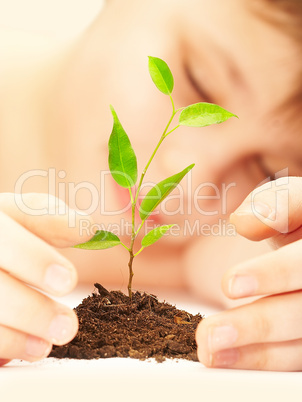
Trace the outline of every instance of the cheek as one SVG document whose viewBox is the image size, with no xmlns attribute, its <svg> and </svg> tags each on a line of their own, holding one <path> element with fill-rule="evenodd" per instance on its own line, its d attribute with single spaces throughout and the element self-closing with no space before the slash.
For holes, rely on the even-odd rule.
<svg viewBox="0 0 302 402">
<path fill-rule="evenodd" d="M 190 232 L 195 236 L 199 233 L 204 226 L 207 231 L 209 226 L 217 223 L 220 225 L 226 224 L 230 213 L 234 211 L 244 199 L 264 178 L 263 173 L 260 169 L 256 160 L 250 158 L 249 160 L 228 166 L 222 170 L 218 170 L 213 167 L 213 161 L 208 166 L 203 161 L 199 161 L 194 168 L 164 202 L 160 206 L 160 214 L 163 221 L 168 224 L 175 223 L 179 225 L 182 233 L 186 230 Z M 155 164 L 154 169 L 149 177 L 152 177 L 153 183 L 162 179 L 182 169 L 189 163 L 194 161 L 190 155 L 188 160 L 181 161 L 181 152 L 177 150 L 179 153 L 179 160 L 170 163 L 166 166 L 167 160 L 166 156 L 169 152 L 163 152 Z M 171 153 L 174 148 L 172 140 L 172 148 Z"/>
<path fill-rule="evenodd" d="M 239 162 L 229 167 L 221 177 L 221 186 L 223 190 L 223 198 L 222 196 L 223 205 L 222 206 L 227 215 L 234 211 L 243 201 L 254 188 L 263 183 L 263 181 L 267 179 L 256 158 L 250 158 Z"/>
<path fill-rule="evenodd" d="M 222 307 L 223 294 L 220 286 L 221 278 L 221 268 L 222 262 L 218 257 L 218 255 L 224 255 L 224 242 L 222 238 L 215 239 L 208 236 L 203 236 L 191 243 L 188 248 L 184 256 L 185 278 L 186 283 L 191 293 L 205 304 L 210 304 L 220 308 Z"/>
<path fill-rule="evenodd" d="M 231 308 L 246 303 L 246 299 L 238 300 L 230 300 L 224 294 L 221 287 L 221 283 L 222 277 L 227 270 L 244 261 L 270 251 L 268 244 L 264 241 L 255 243 L 233 233 L 233 235 L 214 235 L 202 236 L 197 240 L 191 243 L 188 247 L 184 257 L 185 277 L 186 283 L 192 294 L 204 302 L 212 304 L 220 309 Z M 248 298 L 249 302 L 256 298 Z"/>
<path fill-rule="evenodd" d="M 230 213 L 234 211 L 246 197 L 257 185 L 263 181 L 264 177 L 256 161 L 251 159 L 244 162 L 239 162 L 226 168 L 222 171 L 216 170 L 214 175 L 211 168 L 201 164 L 193 169 L 191 174 L 182 182 L 181 190 L 177 193 L 182 196 L 169 202 L 170 208 L 176 210 L 179 202 L 182 201 L 185 208 L 185 218 L 192 226 L 197 220 L 200 225 L 205 224 L 214 224 L 228 219 Z"/>
</svg>

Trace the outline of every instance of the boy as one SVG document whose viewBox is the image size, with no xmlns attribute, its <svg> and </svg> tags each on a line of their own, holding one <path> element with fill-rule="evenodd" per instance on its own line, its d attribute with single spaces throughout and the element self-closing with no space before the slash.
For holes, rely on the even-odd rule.
<svg viewBox="0 0 302 402">
<path fill-rule="evenodd" d="M 278 2 L 230 0 L 150 1 L 132 1 L 111 0 L 87 32 L 67 47 L 50 50 L 24 63 L 24 55 L 1 73 L 1 191 L 5 192 L 0 199 L 1 220 L 0 299 L 6 310 L 0 310 L 1 354 L 2 359 L 21 358 L 32 361 L 47 356 L 52 344 L 67 343 L 77 332 L 77 320 L 72 312 L 26 285 L 31 284 L 54 295 L 63 295 L 75 287 L 77 274 L 70 260 L 75 261 L 80 279 L 112 283 L 124 277 L 125 254 L 123 249 L 99 253 L 92 253 L 71 249 L 66 250 L 63 257 L 50 246 L 64 247 L 85 241 L 93 234 L 80 229 L 84 219 L 88 228 L 92 226 L 92 218 L 81 216 L 71 210 L 64 215 L 53 213 L 57 201 L 47 195 L 51 178 L 55 177 L 56 187 L 51 192 L 68 202 L 69 206 L 93 215 L 95 221 L 105 226 L 122 223 L 127 215 L 116 212 L 126 208 L 127 200 L 103 172 L 107 171 L 107 143 L 112 124 L 108 105 L 113 104 L 130 137 L 140 163 L 144 164 L 170 112 L 170 103 L 154 89 L 146 68 L 147 54 L 161 57 L 168 63 L 175 77 L 174 101 L 178 107 L 200 101 L 217 103 L 240 116 L 240 120 L 229 121 L 223 125 L 188 132 L 182 127 L 160 151 L 157 160 L 148 173 L 147 181 L 157 182 L 196 161 L 191 184 L 192 192 L 199 195 L 189 214 L 174 213 L 179 210 L 179 200 L 173 199 L 165 203 L 165 211 L 156 216 L 156 223 L 178 223 L 182 235 L 159 243 L 156 253 L 147 249 L 139 258 L 140 267 L 135 274 L 135 287 L 157 286 L 161 283 L 179 289 L 184 287 L 221 307 L 233 307 L 227 298 L 293 292 L 271 297 L 221 313 L 202 322 L 197 333 L 200 360 L 208 366 L 286 370 L 300 370 L 301 329 L 289 319 L 299 314 L 295 307 L 299 305 L 301 274 L 297 271 L 293 280 L 290 261 L 298 252 L 299 243 L 293 243 L 297 250 L 282 248 L 284 264 L 279 267 L 287 278 L 282 289 L 277 276 L 261 276 L 276 258 L 274 252 L 267 254 L 259 275 L 253 272 L 258 260 L 248 261 L 249 272 L 234 293 L 232 287 L 243 266 L 234 266 L 241 258 L 230 258 L 226 267 L 225 257 L 242 248 L 244 260 L 255 254 L 238 236 L 187 236 L 184 229 L 198 221 L 201 227 L 221 223 L 259 183 L 287 168 L 286 175 L 299 176 L 301 171 L 299 124 L 300 115 L 292 112 L 298 103 L 288 103 L 293 96 L 298 100 L 301 88 L 301 46 L 299 34 L 302 13 L 299 1 Z M 258 213 L 264 218 L 255 222 L 249 204 L 242 213 L 235 213 L 232 220 L 243 234 L 257 240 L 275 236 L 277 229 L 268 225 L 266 211 L 274 212 L 267 199 L 278 190 L 277 186 L 259 193 Z M 290 217 L 299 208 L 300 178 L 282 185 L 289 191 Z M 278 320 L 273 321 L 277 331 L 270 331 L 272 319 L 285 309 L 290 312 L 287 330 L 282 332 Z M 46 209 L 49 214 L 27 214 L 26 207 L 35 212 Z M 189 202 L 188 192 L 181 199 L 185 207 Z M 221 278 L 224 273 L 224 297 L 220 289 Z M 6 193 L 30 193 L 22 198 Z M 291 357 L 285 362 L 281 357 L 285 354 Z M 289 232 L 300 226 L 296 221 Z M 70 225 L 70 219 L 75 219 L 77 225 Z M 205 250 L 215 250 L 207 256 Z"/>
</svg>

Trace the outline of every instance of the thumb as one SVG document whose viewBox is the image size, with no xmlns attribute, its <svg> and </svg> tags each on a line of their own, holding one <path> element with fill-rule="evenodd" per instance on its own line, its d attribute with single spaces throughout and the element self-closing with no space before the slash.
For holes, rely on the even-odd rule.
<svg viewBox="0 0 302 402">
<path fill-rule="evenodd" d="M 284 177 L 264 184 L 253 191 L 234 212 L 230 217 L 230 221 L 236 226 L 238 233 L 251 240 L 257 241 L 280 235 L 285 235 L 298 229 L 302 224 L 302 178 L 296 177 Z"/>
<path fill-rule="evenodd" d="M 13 194 L 15 193 L 0 193 L 0 211 L 9 216 L 28 230 L 51 245 L 57 247 L 69 247 L 86 241 L 94 235 L 93 230 L 93 221 L 91 216 L 80 212 L 70 208 L 61 200 L 49 194 L 35 193 Z"/>
</svg>

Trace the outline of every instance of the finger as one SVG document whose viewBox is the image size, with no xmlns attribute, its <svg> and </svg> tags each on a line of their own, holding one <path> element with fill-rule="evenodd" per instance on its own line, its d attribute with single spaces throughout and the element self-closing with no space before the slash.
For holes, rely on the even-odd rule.
<svg viewBox="0 0 302 402">
<path fill-rule="evenodd" d="M 1 341 L 0 346 L 0 354 L 1 358 L 0 363 L 1 365 L 1 359 L 4 365 L 12 359 L 20 359 L 32 362 L 47 357 L 51 350 L 52 344 L 40 338 L 20 332 L 10 328 L 5 327 L 0 325 L 0 337 Z"/>
<path fill-rule="evenodd" d="M 299 339 L 302 338 L 302 313 L 300 306 L 302 299 L 302 291 L 279 295 L 266 297 L 249 304 L 232 309 L 207 318 L 201 321 L 197 329 L 196 338 L 198 345 L 212 355 L 218 351 L 252 344 L 274 342 L 280 342 Z"/>
<path fill-rule="evenodd" d="M 301 265 L 302 255 L 302 239 L 291 244 L 285 246 L 279 249 L 260 256 L 244 262 L 228 270 L 222 278 L 222 289 L 227 297 L 234 299 L 250 296 L 273 294 L 283 293 L 302 289 L 302 269 Z"/>
<path fill-rule="evenodd" d="M 8 359 L 0 359 L 0 367 L 5 365 L 7 364 L 12 360 Z"/>
<path fill-rule="evenodd" d="M 78 328 L 78 321 L 75 313 L 66 307 L 50 299 L 45 295 L 38 292 L 32 288 L 26 286 L 16 279 L 5 273 L 0 271 L 0 304 L 6 308 L 0 308 L 0 324 L 6 327 L 41 338 L 53 344 L 61 345 L 67 343 L 76 335 Z"/>
<path fill-rule="evenodd" d="M 231 222 L 235 225 L 238 232 L 239 233 L 249 239 L 257 241 L 282 234 L 281 239 L 285 234 L 294 232 L 300 228 L 302 224 L 302 205 L 301 201 L 302 187 L 302 179 L 297 177 L 285 177 L 266 183 L 253 191 L 230 217 Z"/>
<path fill-rule="evenodd" d="M 55 197 L 48 194 L 28 193 L 24 194 L 2 193 L 0 196 L 0 210 L 29 230 L 52 245 L 58 247 L 68 247 L 88 240 L 94 233 L 94 227 L 93 220 L 91 216 L 69 208 L 64 202 Z"/>
<path fill-rule="evenodd" d="M 77 273 L 73 265 L 53 248 L 42 240 L 31 233 L 8 216 L 0 212 L 0 267 L 7 272 L 23 281 L 35 286 L 52 294 L 60 296 L 70 292 L 75 286 L 77 282 Z"/>
<path fill-rule="evenodd" d="M 223 368 L 244 369 L 279 371 L 302 371 L 302 339 L 292 341 L 263 344 L 256 344 L 230 349 L 221 350 L 210 357 L 201 347 L 198 347 L 198 355 L 200 362 L 209 367 Z"/>
</svg>

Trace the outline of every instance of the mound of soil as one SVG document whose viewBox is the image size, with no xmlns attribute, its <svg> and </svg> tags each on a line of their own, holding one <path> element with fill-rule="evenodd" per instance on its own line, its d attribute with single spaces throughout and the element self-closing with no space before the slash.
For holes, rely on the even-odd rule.
<svg viewBox="0 0 302 402">
<path fill-rule="evenodd" d="M 138 292 L 133 293 L 132 303 L 128 296 L 119 291 L 107 291 L 102 285 L 95 283 L 97 292 L 86 298 L 74 309 L 79 319 L 79 331 L 75 338 L 67 345 L 53 347 L 50 357 L 64 358 L 88 359 L 118 357 L 129 357 L 143 360 L 151 357 L 161 362 L 168 358 L 184 359 L 197 361 L 195 334 L 196 327 L 203 318 L 200 314 L 192 315 L 165 302 L 159 302 L 156 296 Z"/>
</svg>

